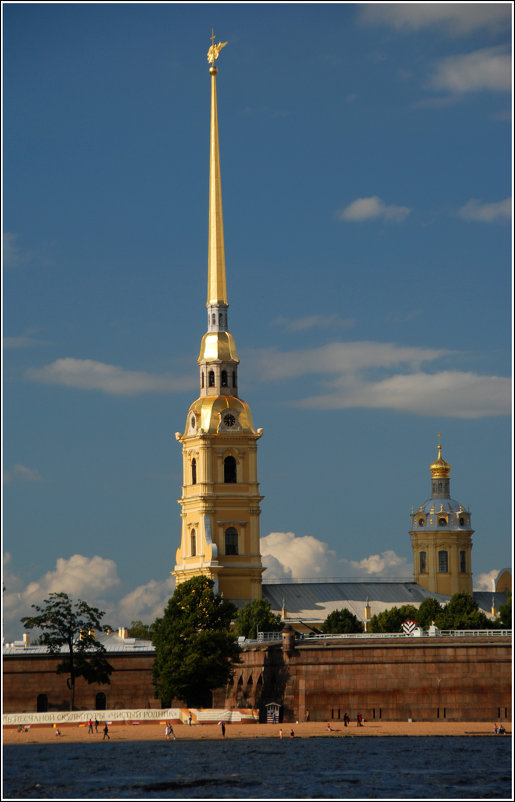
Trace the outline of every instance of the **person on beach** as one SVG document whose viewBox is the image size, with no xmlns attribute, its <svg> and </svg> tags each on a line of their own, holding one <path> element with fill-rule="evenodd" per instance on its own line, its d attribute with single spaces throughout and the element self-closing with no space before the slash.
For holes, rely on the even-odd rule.
<svg viewBox="0 0 515 802">
<path fill-rule="evenodd" d="M 349 716 L 345 711 L 343 719 L 344 721 L 344 726 L 347 727 L 350 722 L 350 718 Z"/>
<path fill-rule="evenodd" d="M 176 740 L 176 738 L 171 722 L 170 722 L 168 726 L 169 737 L 170 736 L 174 737 L 173 738 L 173 740 Z"/>
<path fill-rule="evenodd" d="M 279 736 L 281 740 L 283 737 L 283 730 L 281 729 L 279 729 Z"/>
<path fill-rule="evenodd" d="M 55 735 L 57 736 L 61 736 L 61 733 L 59 728 L 57 726 L 56 729 Z"/>
<path fill-rule="evenodd" d="M 503 725 L 501 724 L 499 725 L 498 734 L 502 734 L 502 735 L 506 734 L 506 731 Z"/>
<path fill-rule="evenodd" d="M 295 737 L 294 731 L 293 728 L 290 731 L 290 736 L 291 738 Z"/>
<path fill-rule="evenodd" d="M 89 733 L 93 734 L 93 724 L 91 719 L 89 719 L 88 724 L 88 735 Z"/>
<path fill-rule="evenodd" d="M 333 731 L 331 726 L 329 722 L 327 725 L 327 731 L 331 732 Z"/>
<path fill-rule="evenodd" d="M 165 728 L 165 739 L 169 740 L 169 728 L 168 723 L 166 723 Z"/>
<path fill-rule="evenodd" d="M 493 734 L 498 734 L 498 727 L 497 723 L 494 723 L 493 728 Z"/>
<path fill-rule="evenodd" d="M 192 724 L 192 715 L 190 711 L 189 716 L 189 718 L 188 721 L 190 727 Z"/>
<path fill-rule="evenodd" d="M 361 713 L 358 714 L 359 725 L 362 726 L 363 724 L 363 717 Z"/>
<path fill-rule="evenodd" d="M 106 721 L 103 731 L 103 740 L 107 739 L 110 740 L 108 725 Z"/>
<path fill-rule="evenodd" d="M 98 733 L 98 726 L 99 722 L 98 719 L 95 719 L 95 733 Z"/>
</svg>

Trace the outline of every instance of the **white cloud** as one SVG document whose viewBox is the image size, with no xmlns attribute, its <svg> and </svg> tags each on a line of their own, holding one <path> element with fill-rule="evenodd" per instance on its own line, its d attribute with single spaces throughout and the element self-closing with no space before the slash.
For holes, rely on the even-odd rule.
<svg viewBox="0 0 515 802">
<path fill-rule="evenodd" d="M 268 569 L 263 576 L 267 580 L 274 578 L 310 578 L 327 576 L 334 562 L 335 552 L 329 548 L 328 544 L 309 535 L 298 537 L 292 532 L 273 532 L 260 539 L 260 545 L 263 565 Z"/>
<path fill-rule="evenodd" d="M 512 201 L 509 197 L 501 201 L 490 203 L 482 203 L 476 199 L 471 199 L 460 209 L 458 213 L 461 218 L 467 221 L 489 222 L 496 222 L 500 220 L 510 220 L 512 213 Z"/>
<path fill-rule="evenodd" d="M 476 591 L 495 591 L 495 581 L 499 573 L 499 569 L 493 569 L 488 572 L 482 573 L 474 577 L 473 582 L 473 589 Z"/>
<path fill-rule="evenodd" d="M 140 620 L 144 623 L 151 623 L 158 617 L 162 616 L 169 599 L 175 590 L 175 577 L 169 576 L 163 580 L 151 580 L 147 583 L 139 586 L 122 598 L 116 605 L 117 620 L 120 624 L 128 627 L 133 620 Z"/>
<path fill-rule="evenodd" d="M 3 480 L 4 484 L 11 483 L 25 483 L 38 482 L 42 481 L 42 476 L 36 469 L 32 469 L 20 464 L 16 464 L 12 469 L 3 473 Z"/>
<path fill-rule="evenodd" d="M 389 205 L 377 196 L 370 196 L 372 197 L 358 198 L 336 214 L 338 218 L 346 222 L 361 222 L 374 219 L 381 219 L 388 222 L 402 222 L 410 214 L 411 209 L 405 206 Z"/>
<path fill-rule="evenodd" d="M 273 321 L 271 325 L 282 327 L 286 331 L 292 333 L 309 330 L 314 328 L 329 329 L 339 329 L 339 330 L 351 328 L 355 325 L 355 320 L 351 318 L 342 318 L 336 314 L 330 315 L 309 315 L 298 318 L 288 318 L 280 316 Z"/>
<path fill-rule="evenodd" d="M 346 577 L 362 578 L 367 577 L 386 577 L 413 581 L 413 565 L 412 561 L 397 555 L 393 550 L 388 550 L 379 554 L 375 554 L 358 561 L 343 559 L 339 561 L 343 566 L 342 574 Z"/>
<path fill-rule="evenodd" d="M 494 33 L 510 29 L 510 4 L 492 3 L 444 3 L 395 3 L 361 4 L 359 8 L 359 21 L 370 24 L 382 24 L 400 31 L 415 31 L 437 26 L 445 33 L 452 35 L 467 35 L 476 31 Z"/>
<path fill-rule="evenodd" d="M 442 371 L 434 374 L 416 373 L 409 375 L 395 375 L 379 381 L 365 381 L 357 378 L 341 383 L 339 390 L 301 400 L 298 405 L 306 408 L 317 409 L 380 408 L 432 416 L 471 419 L 509 414 L 511 409 L 511 382 L 508 378 L 496 376 L 484 376 L 469 372 Z"/>
<path fill-rule="evenodd" d="M 285 352 L 276 351 L 272 349 L 256 350 L 251 355 L 256 364 L 256 368 L 268 379 L 289 379 L 310 374 L 334 374 L 338 377 L 371 369 L 387 369 L 401 366 L 419 370 L 421 365 L 452 353 L 443 349 L 437 349 L 403 346 L 392 343 L 382 343 L 370 341 L 356 341 L 354 342 L 332 342 L 316 348 Z"/>
<path fill-rule="evenodd" d="M 4 635 L 7 641 L 19 637 L 22 627 L 20 617 L 35 613 L 30 606 L 34 604 L 41 604 L 50 593 L 64 592 L 75 598 L 82 598 L 90 604 L 107 611 L 107 599 L 120 585 L 120 580 L 117 574 L 117 567 L 114 561 L 96 555 L 91 558 L 78 554 L 72 555 L 69 559 L 61 558 L 57 559 L 55 569 L 46 573 L 41 577 L 25 586 L 19 578 L 12 572 L 10 554 L 5 554 L 4 559 L 4 575 L 3 579 L 5 590 L 3 599 Z"/>
<path fill-rule="evenodd" d="M 512 64 L 510 54 L 502 47 L 485 48 L 466 54 L 447 57 L 436 64 L 434 72 L 429 83 L 431 89 L 444 90 L 456 93 L 463 93 L 475 91 L 509 91 L 511 87 Z"/>
<path fill-rule="evenodd" d="M 37 382 L 61 385 L 77 389 L 90 390 L 99 390 L 108 394 L 133 396 L 148 393 L 175 392 L 191 389 L 195 386 L 193 379 L 189 377 L 175 377 L 168 375 L 155 375 L 141 371 L 129 371 L 119 367 L 88 359 L 62 358 L 41 368 L 27 370 L 26 377 Z"/>
</svg>

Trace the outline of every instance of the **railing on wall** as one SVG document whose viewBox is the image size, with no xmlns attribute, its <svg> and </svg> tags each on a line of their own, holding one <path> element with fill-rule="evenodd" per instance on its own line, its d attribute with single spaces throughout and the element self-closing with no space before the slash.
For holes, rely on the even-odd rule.
<svg viewBox="0 0 515 802">
<path fill-rule="evenodd" d="M 506 630 L 492 629 L 490 630 L 442 630 L 438 632 L 431 633 L 424 631 L 415 634 L 407 635 L 403 633 L 362 633 L 340 634 L 324 634 L 296 633 L 296 640 L 311 641 L 331 639 L 382 639 L 424 637 L 512 637 L 512 630 Z M 245 640 L 245 644 L 260 643 L 280 642 L 282 638 L 281 632 L 257 632 L 257 639 L 249 639 Z"/>
</svg>

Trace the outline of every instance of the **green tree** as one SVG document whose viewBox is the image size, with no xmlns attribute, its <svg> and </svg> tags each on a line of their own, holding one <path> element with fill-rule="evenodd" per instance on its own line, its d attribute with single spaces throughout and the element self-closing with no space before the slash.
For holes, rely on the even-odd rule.
<svg viewBox="0 0 515 802">
<path fill-rule="evenodd" d="M 382 632 L 388 633 L 401 632 L 403 622 L 408 619 L 414 620 L 418 622 L 417 610 L 412 604 L 407 604 L 400 607 L 393 607 L 373 616 L 370 620 L 368 631 L 377 633 Z"/>
<path fill-rule="evenodd" d="M 327 634 L 344 634 L 359 633 L 363 632 L 363 624 L 358 618 L 347 609 L 345 608 L 339 610 L 335 610 L 326 618 L 321 627 L 321 632 Z"/>
<path fill-rule="evenodd" d="M 268 600 L 260 599 L 246 603 L 242 608 L 238 610 L 235 621 L 236 631 L 236 635 L 251 639 L 256 639 L 258 631 L 265 632 L 279 632 L 282 628 L 282 624 L 280 615 L 273 614 Z"/>
<path fill-rule="evenodd" d="M 443 608 L 437 600 L 431 597 L 427 597 L 420 605 L 417 612 L 417 622 L 423 629 L 427 630 L 432 623 L 436 621 L 437 616 L 441 613 Z"/>
<path fill-rule="evenodd" d="M 478 605 L 473 596 L 464 592 L 460 592 L 453 595 L 448 603 L 437 616 L 435 620 L 436 625 L 441 629 L 451 630 L 484 629 L 492 629 L 492 623 L 483 611 L 479 610 Z"/>
<path fill-rule="evenodd" d="M 153 630 L 154 624 L 145 624 L 140 620 L 133 621 L 128 629 L 128 637 L 136 638 L 144 640 L 152 640 Z"/>
<path fill-rule="evenodd" d="M 505 604 L 501 605 L 498 612 L 498 618 L 499 622 L 502 627 L 507 629 L 512 627 L 512 595 L 511 591 L 508 591 L 506 600 Z"/>
<path fill-rule="evenodd" d="M 65 593 L 52 593 L 43 601 L 44 606 L 32 605 L 38 615 L 23 617 L 21 621 L 26 629 L 36 628 L 42 631 L 38 642 L 47 647 L 49 654 L 64 656 L 56 670 L 58 674 L 69 674 L 66 681 L 70 692 L 70 710 L 75 709 L 75 687 L 77 678 L 82 677 L 89 683 L 110 684 L 110 675 L 113 669 L 105 657 L 106 649 L 96 638 L 96 631 L 106 631 L 110 628 L 101 624 L 101 620 L 105 613 L 81 600 L 74 601 Z"/>
<path fill-rule="evenodd" d="M 188 706 L 208 706 L 211 691 L 226 684 L 232 674 L 234 665 L 240 662 L 236 635 L 230 631 L 230 624 L 236 613 L 236 607 L 220 595 L 213 592 L 214 582 L 206 577 L 198 576 L 179 585 L 170 599 L 162 617 L 154 622 L 152 639 L 156 654 L 153 670 L 153 680 L 157 694 L 165 706 L 175 698 L 184 700 Z"/>
</svg>

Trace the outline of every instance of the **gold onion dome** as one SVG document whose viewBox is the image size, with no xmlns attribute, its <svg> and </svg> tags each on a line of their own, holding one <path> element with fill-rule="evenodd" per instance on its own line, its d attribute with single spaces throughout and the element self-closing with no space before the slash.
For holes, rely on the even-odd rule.
<svg viewBox="0 0 515 802">
<path fill-rule="evenodd" d="M 442 447 L 440 443 L 438 445 L 438 456 L 436 460 L 430 465 L 430 470 L 433 476 L 433 478 L 448 477 L 451 469 L 451 465 L 442 458 L 441 453 Z"/>
</svg>

